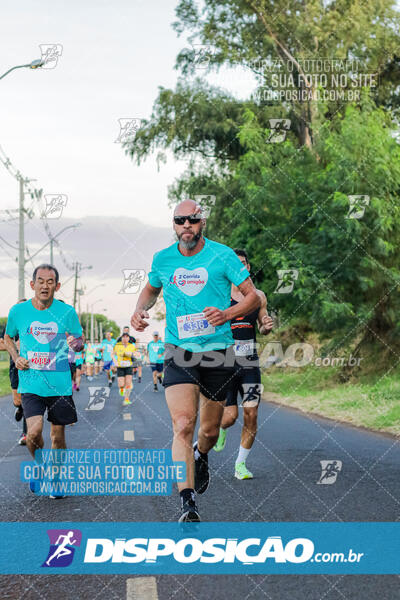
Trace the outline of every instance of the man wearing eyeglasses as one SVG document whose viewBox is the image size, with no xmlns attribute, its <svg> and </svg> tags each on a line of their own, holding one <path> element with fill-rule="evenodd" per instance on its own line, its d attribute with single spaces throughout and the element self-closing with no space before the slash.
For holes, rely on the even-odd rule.
<svg viewBox="0 0 400 600">
<path fill-rule="evenodd" d="M 205 220 L 202 216 L 201 207 L 192 200 L 185 200 L 176 207 L 172 221 L 178 242 L 155 254 L 146 285 L 140 295 L 131 323 L 135 330 L 143 332 L 148 325 L 149 310 L 155 303 L 162 288 L 166 311 L 164 383 L 166 398 L 172 421 L 174 434 L 172 446 L 173 461 L 186 461 L 186 481 L 177 483 L 181 501 L 181 514 L 179 521 L 200 521 L 195 499 L 195 491 L 200 494 L 205 492 L 209 483 L 208 453 L 217 441 L 226 396 L 235 372 L 232 334 L 229 320 L 248 314 L 260 306 L 260 300 L 247 271 L 231 248 L 203 237 Z M 236 305 L 230 306 L 231 284 L 237 286 L 244 296 Z M 199 405 L 200 409 L 200 425 L 197 442 L 192 446 Z"/>
</svg>

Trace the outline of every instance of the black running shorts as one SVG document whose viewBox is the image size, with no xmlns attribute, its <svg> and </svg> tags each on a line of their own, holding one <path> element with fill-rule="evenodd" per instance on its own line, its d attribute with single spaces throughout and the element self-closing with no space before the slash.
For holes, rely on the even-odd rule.
<svg viewBox="0 0 400 600">
<path fill-rule="evenodd" d="M 237 405 L 238 401 L 238 395 L 242 396 L 242 405 L 245 407 L 254 407 L 259 405 L 261 398 L 261 374 L 259 366 L 251 367 L 243 367 L 237 366 L 235 376 L 232 381 L 232 385 L 228 391 L 226 405 L 227 406 Z"/>
<path fill-rule="evenodd" d="M 117 367 L 117 377 L 124 377 L 127 375 L 132 375 L 133 369 L 132 365 L 128 367 Z"/>
<path fill-rule="evenodd" d="M 38 415 L 43 416 L 47 408 L 48 413 L 47 420 L 56 425 L 68 425 L 77 422 L 77 415 L 75 405 L 72 396 L 56 396 L 42 397 L 35 394 L 27 393 L 21 393 L 22 403 L 25 418 L 27 418 Z"/>
<path fill-rule="evenodd" d="M 202 394 L 208 399 L 216 401 L 222 401 L 226 398 L 228 389 L 231 384 L 235 371 L 235 364 L 233 350 L 233 346 L 223 350 L 204 351 L 206 352 L 196 353 L 173 346 L 168 345 L 164 365 L 164 377 L 163 386 L 166 388 L 180 384 L 193 384 L 198 385 Z"/>
</svg>

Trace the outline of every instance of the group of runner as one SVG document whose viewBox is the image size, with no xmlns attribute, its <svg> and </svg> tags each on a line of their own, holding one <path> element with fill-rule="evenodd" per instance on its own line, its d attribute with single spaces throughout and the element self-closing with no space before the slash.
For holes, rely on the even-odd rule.
<svg viewBox="0 0 400 600">
<path fill-rule="evenodd" d="M 130 323 L 136 331 L 143 332 L 148 326 L 149 310 L 155 303 L 162 289 L 166 308 L 166 336 L 164 344 L 156 330 L 147 348 L 153 379 L 154 392 L 163 384 L 173 427 L 172 455 L 174 461 L 186 461 L 186 481 L 177 483 L 180 496 L 180 521 L 200 521 L 196 495 L 206 492 L 210 480 L 208 458 L 210 449 L 224 450 L 226 431 L 238 417 L 238 396 L 242 397 L 244 423 L 234 473 L 239 480 L 253 478 L 245 463 L 257 432 L 257 412 L 261 394 L 261 381 L 256 342 L 256 326 L 262 336 L 272 330 L 272 319 L 268 316 L 266 296 L 254 287 L 249 275 L 250 267 L 245 250 L 235 250 L 203 237 L 205 222 L 200 207 L 193 200 L 185 200 L 176 207 L 172 221 L 178 242 L 154 255 L 148 281 L 140 295 Z M 21 301 L 12 307 L 8 317 L 3 346 L 9 353 L 19 379 L 18 390 L 13 391 L 13 402 L 26 420 L 26 444 L 33 457 L 36 449 L 43 448 L 43 418 L 46 411 L 51 425 L 51 444 L 54 449 L 65 448 L 65 426 L 77 422 L 77 415 L 71 389 L 78 391 L 83 368 L 89 379 L 100 372 L 101 361 L 111 387 L 115 374 L 124 404 L 130 404 L 133 369 L 137 370 L 140 382 L 143 354 L 139 354 L 127 326 L 116 341 L 108 331 L 102 343 L 85 341 L 79 319 L 73 307 L 53 297 L 60 287 L 58 270 L 52 265 L 41 265 L 35 269 L 30 285 L 34 295 L 31 300 Z M 199 412 L 200 419 L 197 441 L 192 441 Z"/>
</svg>

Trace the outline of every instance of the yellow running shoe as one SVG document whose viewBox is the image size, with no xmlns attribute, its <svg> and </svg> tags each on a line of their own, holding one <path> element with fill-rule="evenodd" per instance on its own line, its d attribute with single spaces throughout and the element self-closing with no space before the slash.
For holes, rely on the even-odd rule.
<svg viewBox="0 0 400 600">
<path fill-rule="evenodd" d="M 244 461 L 243 462 L 237 463 L 235 465 L 235 477 L 241 480 L 248 479 L 252 479 L 253 475 L 247 468 Z"/>
<path fill-rule="evenodd" d="M 213 446 L 214 451 L 219 452 L 223 450 L 225 446 L 226 442 L 226 430 L 220 428 L 219 436 L 217 442 L 214 447 Z"/>
<path fill-rule="evenodd" d="M 132 404 L 132 402 L 129 398 L 125 398 L 124 401 L 124 405 L 128 405 Z"/>
</svg>

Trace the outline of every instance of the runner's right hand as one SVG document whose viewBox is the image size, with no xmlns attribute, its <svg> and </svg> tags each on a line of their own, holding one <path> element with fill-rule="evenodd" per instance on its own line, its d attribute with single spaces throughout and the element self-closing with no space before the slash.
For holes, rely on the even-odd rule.
<svg viewBox="0 0 400 600">
<path fill-rule="evenodd" d="M 149 318 L 149 315 L 147 311 L 143 310 L 136 310 L 132 316 L 131 320 L 131 324 L 133 328 L 137 331 L 144 331 L 145 328 L 148 327 L 149 323 L 148 323 L 143 319 L 148 318 Z"/>
<path fill-rule="evenodd" d="M 28 370 L 29 368 L 29 362 L 27 359 L 20 356 L 17 359 L 17 361 L 15 363 L 17 369 L 20 370 Z"/>
</svg>

